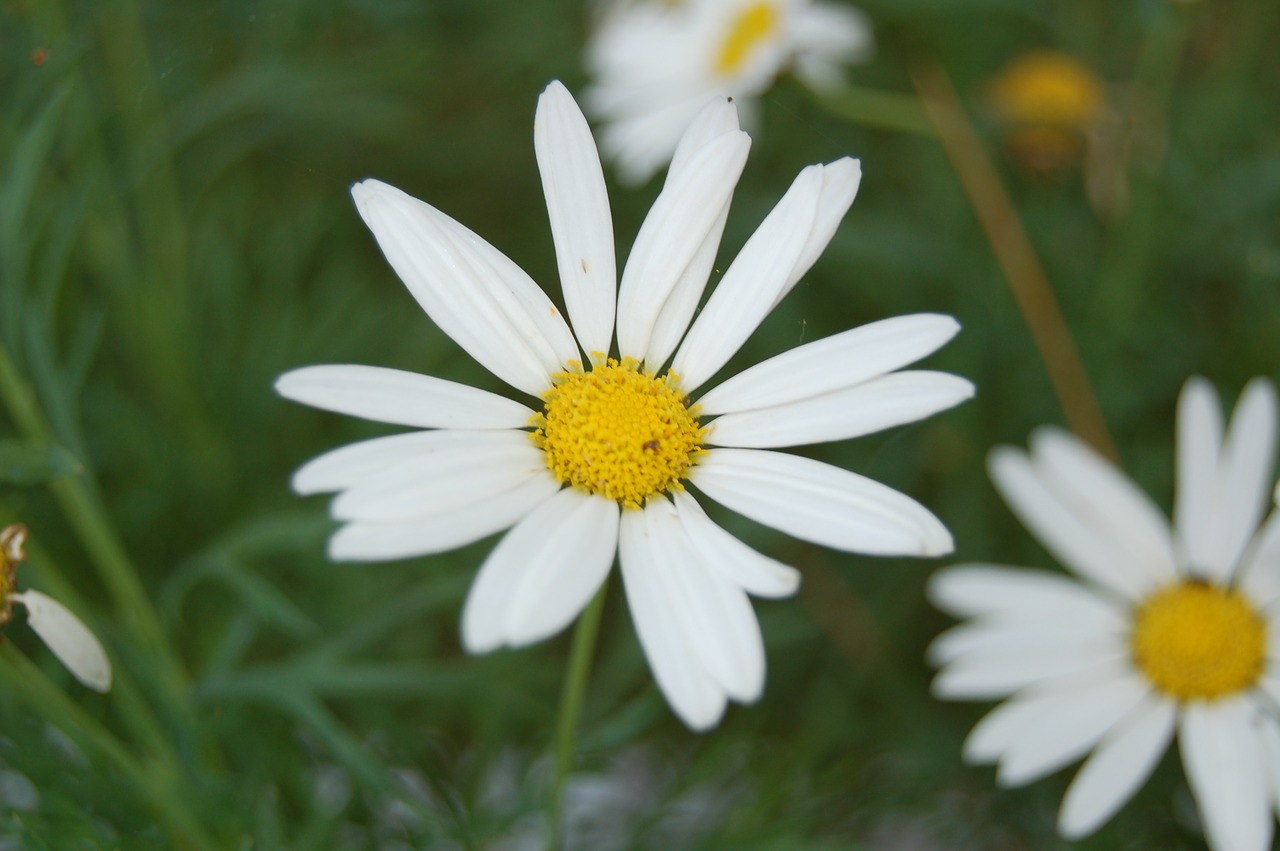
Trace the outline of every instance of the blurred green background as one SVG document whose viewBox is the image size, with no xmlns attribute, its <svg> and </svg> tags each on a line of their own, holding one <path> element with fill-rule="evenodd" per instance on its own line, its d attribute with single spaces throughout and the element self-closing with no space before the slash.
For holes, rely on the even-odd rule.
<svg viewBox="0 0 1280 851">
<path fill-rule="evenodd" d="M 374 565 L 328 563 L 326 500 L 291 496 L 289 473 L 322 450 L 394 429 L 287 404 L 270 390 L 278 373 L 307 363 L 350 362 L 399 367 L 501 389 L 420 313 L 353 210 L 348 185 L 375 175 L 455 216 L 515 260 L 560 301 L 531 133 L 535 97 L 553 77 L 580 91 L 588 8 L 546 0 L 330 0 L 219 3 L 0 1 L 0 520 L 26 522 L 34 544 L 19 584 L 46 589 L 78 611 L 103 639 L 117 669 L 117 688 L 104 698 L 78 687 L 18 621 L 0 650 L 0 848 L 537 848 L 567 637 L 480 658 L 464 657 L 456 634 L 460 602 L 491 540 L 445 556 Z M 1186 376 L 1206 374 L 1230 401 L 1251 375 L 1276 375 L 1280 346 L 1280 9 L 1274 1 L 870 0 L 879 51 L 849 73 L 854 85 L 913 98 L 910 68 L 935 61 L 951 76 L 1000 171 L 1062 305 L 1127 470 L 1166 508 L 1170 499 L 1174 399 Z M 580 771 L 571 782 L 569 821 L 574 848 L 1056 849 L 1055 813 L 1071 769 L 1021 791 L 997 791 L 990 769 L 962 766 L 959 745 L 986 706 L 934 702 L 923 648 L 947 623 L 922 597 L 931 563 L 842 555 L 718 514 L 733 532 L 806 575 L 796 600 L 756 602 L 771 662 L 764 698 L 702 736 L 689 733 L 666 708 L 644 663 L 618 586 L 611 591 L 579 739 Z M 928 133 L 894 132 L 784 78 L 768 93 L 719 257 L 721 270 L 804 165 L 852 154 L 863 161 L 862 191 L 822 259 L 737 356 L 731 369 L 866 321 L 922 310 L 954 314 L 965 331 L 926 365 L 972 378 L 979 396 L 960 409 L 878 436 L 800 451 L 880 479 L 931 506 L 955 533 L 958 560 L 1052 565 L 995 496 L 983 470 L 986 451 L 1063 418 L 1031 338 L 943 149 Z M 1018 54 L 1041 47 L 1069 52 L 1094 70 L 1110 105 L 1109 121 L 1073 163 L 1026 169 L 990 101 L 991 81 Z M 1132 804 L 1079 849 L 1203 849 L 1177 759 L 1172 755 Z M 622 256 L 661 182 L 610 192 Z"/>
</svg>

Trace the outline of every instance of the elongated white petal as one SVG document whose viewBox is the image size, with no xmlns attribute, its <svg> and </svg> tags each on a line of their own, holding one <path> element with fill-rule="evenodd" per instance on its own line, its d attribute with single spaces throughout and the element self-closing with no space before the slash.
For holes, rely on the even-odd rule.
<svg viewBox="0 0 1280 851">
<path fill-rule="evenodd" d="M 1231 574 L 1270 503 L 1269 497 L 1274 474 L 1277 418 L 1275 389 L 1269 380 L 1258 378 L 1249 382 L 1242 393 L 1232 417 L 1222 450 L 1217 493 L 1214 505 L 1212 548 L 1204 555 L 1205 561 L 1200 564 L 1214 580 L 1225 581 Z"/>
<path fill-rule="evenodd" d="M 1280 511 L 1273 511 L 1256 536 L 1253 544 L 1243 560 L 1239 580 L 1239 586 L 1258 609 L 1267 608 L 1280 599 Z"/>
<path fill-rule="evenodd" d="M 991 651 L 965 655 L 945 667 L 934 679 L 932 689 L 937 698 L 953 700 L 985 700 L 1001 698 L 1032 686 L 1040 686 L 1056 679 L 1091 675 L 1094 671 L 1109 670 L 1128 659 L 1128 650 L 1121 641 L 1110 645 L 1101 642 L 1097 647 L 1004 647 L 1002 652 Z"/>
<path fill-rule="evenodd" d="M 1125 547 L 1082 519 L 1076 512 L 1079 508 L 1067 495 L 1051 489 L 1025 453 L 1008 447 L 999 447 L 991 452 L 988 462 L 989 475 L 1011 509 L 1048 549 L 1074 572 L 1130 600 L 1140 599 L 1154 587 L 1150 574 L 1133 564 Z"/>
<path fill-rule="evenodd" d="M 698 400 L 702 413 L 709 415 L 744 411 L 784 404 L 853 386 L 901 368 L 934 352 L 951 339 L 959 330 L 959 323 L 949 316 L 934 314 L 915 314 L 881 320 L 797 347 L 740 372 L 709 391 Z"/>
<path fill-rule="evenodd" d="M 975 388 L 968 380 L 947 373 L 923 371 L 906 371 L 883 376 L 849 388 L 770 408 L 723 415 L 709 424 L 706 440 L 709 445 L 757 448 L 787 447 L 853 438 L 923 419 L 972 397 Z"/>
<path fill-rule="evenodd" d="M 661 582 L 671 591 L 672 616 L 681 622 L 690 647 L 708 673 L 731 699 L 745 704 L 759 699 L 765 677 L 765 658 L 763 641 L 754 612 L 744 591 L 701 558 L 700 553 L 692 544 L 673 505 L 667 499 L 651 499 L 643 511 L 646 532 L 652 545 L 657 551 Z"/>
<path fill-rule="evenodd" d="M 599 156 L 587 122 L 566 87 L 554 80 L 540 96 L 535 117 L 535 149 L 546 199 L 565 304 L 579 342 L 587 354 L 610 352 L 616 304 L 617 273 L 611 212 Z"/>
<path fill-rule="evenodd" d="M 282 397 L 310 406 L 380 422 L 424 428 L 497 429 L 519 428 L 526 425 L 535 412 L 523 404 L 487 391 L 431 376 L 387 368 L 357 365 L 316 365 L 290 371 L 277 378 L 275 388 Z"/>
<path fill-rule="evenodd" d="M 805 243 L 814 226 L 822 185 L 822 165 L 813 165 L 802 170 L 786 193 L 745 244 L 714 291 L 675 355 L 671 369 L 680 376 L 684 392 L 692 392 L 718 371 L 748 338 L 771 309 L 797 263 Z"/>
<path fill-rule="evenodd" d="M 1078 439 L 1059 429 L 1043 428 L 1037 430 L 1031 440 L 1032 457 L 1046 485 L 1073 509 L 1073 513 L 1097 531 L 1098 537 L 1122 548 L 1134 567 L 1145 572 L 1153 583 L 1160 585 L 1172 583 L 1178 578 L 1171 531 L 1167 519 L 1150 498 L 1116 467 Z"/>
<path fill-rule="evenodd" d="M 471 588 L 462 615 L 462 638 L 469 653 L 487 652 L 503 645 L 515 647 L 538 641 L 561 630 L 581 612 L 607 576 L 617 549 L 618 506 L 614 502 L 566 488 L 531 512 L 504 537 L 485 560 Z"/>
<path fill-rule="evenodd" d="M 882 555 L 936 556 L 950 552 L 953 546 L 949 532 L 935 516 L 913 499 L 880 483 L 830 465 L 797 456 L 760 450 L 712 449 L 691 472 L 689 479 L 715 501 L 756 521 L 799 538 L 846 551 Z"/>
<path fill-rule="evenodd" d="M 797 262 L 791 272 L 784 287 L 775 298 L 773 306 L 777 305 L 809 270 L 823 253 L 855 199 L 861 180 L 860 160 L 845 157 L 824 166 L 822 192 L 818 205 L 816 218 Z"/>
<path fill-rule="evenodd" d="M 111 665 L 100 642 L 78 617 L 59 602 L 36 590 L 28 590 L 20 594 L 11 592 L 9 599 L 23 604 L 28 611 L 27 623 L 82 685 L 103 693 L 110 690 L 112 679 Z"/>
<path fill-rule="evenodd" d="M 755 596 L 777 598 L 790 596 L 799 588 L 800 574 L 796 569 L 759 553 L 714 523 L 694 498 L 686 492 L 676 492 L 674 496 L 674 503 L 690 542 L 701 558 L 728 579 Z"/>
<path fill-rule="evenodd" d="M 717 96 L 708 100 L 699 110 L 682 134 L 672 156 L 664 187 L 683 177 L 685 172 L 694 163 L 697 153 L 705 146 L 720 136 L 741 130 L 736 102 L 731 97 Z"/>
<path fill-rule="evenodd" d="M 549 471 L 542 469 L 521 483 L 478 502 L 456 504 L 434 514 L 387 522 L 364 521 L 349 523 L 337 531 L 330 540 L 328 550 L 331 559 L 341 561 L 385 561 L 443 552 L 461 547 L 508 528 L 553 495 L 561 487 Z"/>
<path fill-rule="evenodd" d="M 1151 774 L 1172 739 L 1177 715 L 1176 705 L 1173 701 L 1151 694 L 1115 728 L 1107 734 L 1073 779 L 1064 797 L 1058 819 L 1059 832 L 1070 841 L 1078 840 L 1092 833 L 1127 803 Z"/>
<path fill-rule="evenodd" d="M 1130 625 L 1106 610 L 1094 613 L 1094 619 L 1087 620 L 1057 612 L 1038 618 L 1020 613 L 978 619 L 958 625 L 939 635 L 930 645 L 927 652 L 930 663 L 938 667 L 960 659 L 977 659 L 990 658 L 1002 662 L 1010 647 L 1018 648 L 1018 655 L 1059 655 L 1095 653 L 1111 651 L 1120 656 L 1127 641 Z"/>
<path fill-rule="evenodd" d="M 1177 411 L 1177 428 L 1176 489 L 1174 507 L 1174 524 L 1186 564 L 1194 570 L 1209 563 L 1212 556 L 1215 501 L 1217 494 L 1223 425 L 1218 395 L 1209 382 L 1198 376 L 1187 380 L 1179 397 Z"/>
<path fill-rule="evenodd" d="M 362 217 L 374 235 L 388 261 L 432 320 L 485 368 L 517 389 L 537 396 L 547 388 L 549 376 L 579 355 L 570 331 L 550 300 L 520 268 L 473 232 L 431 206 L 377 180 L 367 180 L 353 186 L 352 193 Z"/>
<path fill-rule="evenodd" d="M 658 685 L 671 708 L 684 723 L 695 731 L 704 731 L 716 725 L 722 716 L 726 705 L 726 693 L 703 668 L 696 654 L 692 652 L 681 626 L 672 616 L 672 590 L 666 585 L 660 556 L 641 511 L 625 511 L 622 515 L 619 533 L 619 553 L 628 606 L 644 653 Z"/>
<path fill-rule="evenodd" d="M 361 441 L 337 448 L 314 458 L 296 471 L 291 482 L 294 492 L 304 495 L 342 490 L 365 480 L 374 475 L 413 460 L 426 453 L 437 451 L 441 448 L 442 435 L 460 434 L 469 436 L 476 433 L 471 431 L 442 430 L 438 431 L 414 431 Z"/>
<path fill-rule="evenodd" d="M 1125 622 L 1128 617 L 1126 608 L 1065 576 L 1038 570 L 981 564 L 964 564 L 941 569 L 931 577 L 926 587 L 927 596 L 935 606 L 958 617 L 966 617 L 993 614 L 1009 615 L 1021 613 L 1032 621 L 1057 612 L 1068 618 L 1077 618 L 1084 622 Z"/>
<path fill-rule="evenodd" d="M 971 764 L 988 764 L 997 762 L 1012 742 L 1017 740 L 1026 730 L 1033 729 L 1053 704 L 1049 696 L 1019 695 L 998 705 L 984 716 L 971 730 L 962 747 L 963 760 Z"/>
<path fill-rule="evenodd" d="M 482 503 L 546 470 L 546 455 L 532 444 L 527 433 L 512 430 L 479 432 L 444 431 L 433 433 L 439 438 L 414 457 L 365 478 L 340 494 L 333 502 L 331 512 L 335 519 L 351 521 L 394 521 L 445 512 L 461 504 Z"/>
<path fill-rule="evenodd" d="M 664 303 L 654 324 L 646 351 L 645 368 L 656 374 L 660 372 L 687 329 L 708 282 L 715 261 L 729 211 L 727 202 L 721 213 Z"/>
<path fill-rule="evenodd" d="M 1217 851 L 1265 851 L 1271 847 L 1273 820 L 1270 808 L 1269 780 L 1262 763 L 1262 743 L 1255 727 L 1257 709 L 1244 697 L 1213 702 L 1192 701 L 1184 705 L 1179 735 L 1180 750 L 1188 781 L 1197 802 L 1209 845 Z"/>
<path fill-rule="evenodd" d="M 1094 747 L 1096 743 L 1149 694 L 1150 688 L 1140 677 L 1133 675 L 1060 695 L 1039 719 L 1036 729 L 1024 732 L 1005 752 L 1000 761 L 997 780 L 1002 786 L 1020 786 L 1038 779 L 1074 761 Z"/>
<path fill-rule="evenodd" d="M 727 203 L 744 165 L 750 141 L 744 132 L 736 131 L 718 135 L 691 157 L 689 166 L 665 187 L 655 202 L 638 233 L 622 275 L 618 300 L 617 335 L 622 356 L 645 360 L 651 335 L 660 312 L 687 268 L 699 252 Z"/>
</svg>

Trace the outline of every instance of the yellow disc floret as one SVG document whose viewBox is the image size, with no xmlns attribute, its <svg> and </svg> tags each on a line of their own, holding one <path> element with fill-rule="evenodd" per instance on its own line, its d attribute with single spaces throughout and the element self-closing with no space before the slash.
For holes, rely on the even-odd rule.
<svg viewBox="0 0 1280 851">
<path fill-rule="evenodd" d="M 651 496 L 671 490 L 682 490 L 681 480 L 702 450 L 703 429 L 678 388 L 678 377 L 670 373 L 657 378 L 640 370 L 636 360 L 598 359 L 591 371 L 583 371 L 577 363 L 551 377 L 554 385 L 543 394 L 544 411 L 533 418 L 533 441 L 545 451 L 547 464 L 560 482 L 615 501 L 628 508 L 638 508 Z"/>
<path fill-rule="evenodd" d="M 761 44 L 775 34 L 779 25 L 779 14 L 774 2 L 756 2 L 743 9 L 733 21 L 718 52 L 715 63 L 715 72 L 723 76 L 732 76 L 738 73 Z"/>
<path fill-rule="evenodd" d="M 1160 590 L 1136 609 L 1131 648 L 1136 663 L 1154 685 L 1169 696 L 1180 699 L 1213 699 L 1236 693 L 1255 685 L 1263 671 L 1267 640 L 1266 623 L 1239 593 L 1199 581 L 1191 580 Z"/>
</svg>

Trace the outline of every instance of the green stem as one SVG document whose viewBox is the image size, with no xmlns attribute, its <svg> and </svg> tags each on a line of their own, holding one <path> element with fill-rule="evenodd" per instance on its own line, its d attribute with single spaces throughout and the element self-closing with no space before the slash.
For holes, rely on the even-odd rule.
<svg viewBox="0 0 1280 851">
<path fill-rule="evenodd" d="M 827 90 L 814 90 L 818 100 L 830 113 L 855 124 L 887 130 L 931 137 L 935 135 L 933 127 L 917 99 L 910 95 L 862 87 L 847 85 Z"/>
<path fill-rule="evenodd" d="M 151 806 L 181 841 L 179 846 L 197 849 L 214 849 L 218 846 L 186 807 L 184 800 L 166 767 L 152 763 L 144 764 L 138 761 L 123 744 L 46 677 L 43 671 L 8 641 L 0 646 L 0 679 L 6 690 L 22 699 L 32 711 L 69 734 L 85 750 L 105 759 L 130 779 Z"/>
<path fill-rule="evenodd" d="M 564 784 L 573 767 L 575 753 L 574 737 L 585 694 L 607 590 L 607 582 L 600 589 L 579 619 L 574 632 L 567 675 L 562 691 L 554 745 L 555 759 L 555 774 L 548 804 L 548 819 L 547 850 L 552 851 L 561 847 L 563 820 L 562 801 Z"/>
</svg>

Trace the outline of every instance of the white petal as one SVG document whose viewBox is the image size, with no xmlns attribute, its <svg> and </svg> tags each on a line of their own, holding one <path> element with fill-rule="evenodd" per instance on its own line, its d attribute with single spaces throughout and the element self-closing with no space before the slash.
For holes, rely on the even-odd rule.
<svg viewBox="0 0 1280 851">
<path fill-rule="evenodd" d="M 947 373 L 924 371 L 905 371 L 883 376 L 849 388 L 774 407 L 722 415 L 709 424 L 706 440 L 709 445 L 760 448 L 785 447 L 848 439 L 917 421 L 954 406 L 974 395 L 973 385 L 968 380 Z"/>
<path fill-rule="evenodd" d="M 1071 782 L 1061 806 L 1058 822 L 1059 832 L 1070 841 L 1079 840 L 1095 831 L 1126 803 L 1144 783 L 1159 762 L 1173 735 L 1177 713 L 1175 702 L 1152 694 L 1104 738 Z"/>
<path fill-rule="evenodd" d="M 282 397 L 310 406 L 380 422 L 425 428 L 494 429 L 522 428 L 535 413 L 523 404 L 487 391 L 431 376 L 387 368 L 357 365 L 318 365 L 297 369 L 281 375 L 274 387 Z"/>
<path fill-rule="evenodd" d="M 772 308 L 798 261 L 805 242 L 814 227 L 822 185 L 822 165 L 813 165 L 802 170 L 783 197 L 747 241 L 712 294 L 675 355 L 671 371 L 679 374 L 684 392 L 692 392 L 717 372 L 742 345 Z"/>
<path fill-rule="evenodd" d="M 674 496 L 674 503 L 690 542 L 701 558 L 727 578 L 752 595 L 771 598 L 787 597 L 795 593 L 800 583 L 800 574 L 796 569 L 759 553 L 717 525 L 708 517 L 695 498 L 686 492 L 676 492 Z"/>
<path fill-rule="evenodd" d="M 926 588 L 927 597 L 937 607 L 959 617 L 965 617 L 988 614 L 1023 614 L 1033 620 L 1058 612 L 1069 618 L 1078 618 L 1086 622 L 1124 621 L 1128 610 L 1069 577 L 1038 570 L 979 564 L 962 564 L 941 569 L 931 577 Z"/>
<path fill-rule="evenodd" d="M 855 385 L 906 366 L 936 351 L 956 334 L 961 327 L 952 317 L 935 314 L 916 314 L 881 320 L 794 348 L 739 373 L 706 393 L 697 401 L 705 415 L 731 413 L 784 404 Z"/>
<path fill-rule="evenodd" d="M 1260 719 L 1259 735 L 1263 749 L 1262 753 L 1265 772 L 1268 776 L 1272 801 L 1272 807 L 1280 807 L 1280 720 L 1264 714 Z"/>
<path fill-rule="evenodd" d="M 1223 427 L 1218 395 L 1209 382 L 1198 376 L 1187 380 L 1180 394 L 1177 409 L 1177 429 L 1176 488 L 1174 510 L 1174 524 L 1187 564 L 1194 568 L 1208 564 L 1212 556 L 1212 542 L 1219 475 L 1218 471 Z"/>
<path fill-rule="evenodd" d="M 567 89 L 558 81 L 553 81 L 539 98 L 535 119 L 535 149 L 548 210 L 566 307 L 578 339 L 587 354 L 610 352 L 616 304 L 617 276 L 612 219 L 599 156 L 587 122 Z"/>
<path fill-rule="evenodd" d="M 551 301 L 519 267 L 464 226 L 429 205 L 377 180 L 365 180 L 351 188 L 359 212 L 373 233 L 387 259 L 426 312 L 439 327 L 490 372 L 520 390 L 537 396 L 548 387 L 548 376 L 579 356 L 570 331 Z"/>
<path fill-rule="evenodd" d="M 470 653 L 487 652 L 503 645 L 518 647 L 554 635 L 574 619 L 591 600 L 607 576 L 617 550 L 619 507 L 612 501 L 565 488 L 527 515 L 501 540 L 482 565 L 468 595 L 462 614 L 462 640 Z"/>
<path fill-rule="evenodd" d="M 1069 495 L 1053 489 L 1023 452 L 1009 447 L 998 447 L 989 454 L 988 467 L 991 478 L 1011 509 L 1044 546 L 1074 572 L 1131 600 L 1141 599 L 1153 588 L 1151 576 L 1133 563 L 1123 545 L 1105 535 L 1106 531 L 1089 524 L 1075 512 L 1081 507 Z"/>
<path fill-rule="evenodd" d="M 946 630 L 929 645 L 927 657 L 932 665 L 940 666 L 962 659 L 990 659 L 1003 662 L 1011 647 L 1018 656 L 1046 655 L 1059 656 L 1087 653 L 1093 654 L 1111 652 L 1118 656 L 1123 651 L 1119 645 L 1127 643 L 1128 623 L 1106 610 L 1100 619 L 1085 620 L 1058 612 L 1037 619 L 1032 615 L 1021 613 L 976 619 Z"/>
<path fill-rule="evenodd" d="M 636 238 L 623 273 L 619 291 L 617 325 L 619 349 L 623 356 L 644 360 L 647 354 L 650 338 L 660 312 L 690 263 L 703 247 L 706 237 L 719 220 L 720 214 L 728 202 L 745 162 L 750 141 L 744 132 L 736 131 L 719 135 L 700 149 L 675 181 L 669 182 L 655 201 Z"/>
<path fill-rule="evenodd" d="M 684 176 L 684 172 L 694 163 L 697 153 L 705 146 L 720 136 L 737 132 L 741 129 L 736 103 L 731 97 L 717 96 L 706 102 L 699 110 L 694 118 L 683 131 L 672 157 L 665 186 Z"/>
<path fill-rule="evenodd" d="M 1109 645 L 1101 642 L 1097 647 L 1073 647 L 1047 648 L 1032 646 L 1005 646 L 1002 652 L 989 651 L 966 655 L 947 665 L 933 680 L 932 689 L 937 698 L 951 700 L 984 700 L 1001 698 L 1032 686 L 1041 687 L 1056 679 L 1087 676 L 1097 671 L 1110 670 L 1128 659 L 1128 650 L 1121 641 Z"/>
<path fill-rule="evenodd" d="M 1250 381 L 1242 393 L 1232 417 L 1222 450 L 1217 496 L 1214 503 L 1214 530 L 1212 547 L 1201 566 L 1208 569 L 1210 577 L 1223 581 L 1229 577 L 1269 505 L 1274 470 L 1277 418 L 1275 389 L 1269 380 L 1258 378 Z"/>
<path fill-rule="evenodd" d="M 716 725 L 722 716 L 727 702 L 724 691 L 705 670 L 689 645 L 681 624 L 672 617 L 672 607 L 678 603 L 671 599 L 671 590 L 666 584 L 659 552 L 649 534 L 641 511 L 623 511 L 619 533 L 619 554 L 628 605 L 643 651 L 659 687 L 672 709 L 694 731 L 704 731 Z"/>
<path fill-rule="evenodd" d="M 1179 740 L 1183 763 L 1191 789 L 1196 799 L 1208 842 L 1215 851 L 1265 851 L 1271 847 L 1273 820 L 1270 807 L 1269 780 L 1262 763 L 1262 744 L 1254 726 L 1258 710 L 1243 698 L 1212 702 L 1192 701 L 1184 705 Z"/>
<path fill-rule="evenodd" d="M 1178 577 L 1171 531 L 1167 519 L 1149 497 L 1115 466 L 1081 441 L 1061 429 L 1041 428 L 1034 433 L 1031 440 L 1032 457 L 1047 487 L 1072 507 L 1076 516 L 1096 530 L 1098 537 L 1122 547 L 1134 566 L 1145 571 L 1153 583 L 1160 585 L 1175 582 Z"/>
<path fill-rule="evenodd" d="M 1251 547 L 1247 552 L 1242 563 L 1239 586 L 1257 608 L 1267 608 L 1280 599 L 1280 511 L 1273 511 L 1258 533 Z"/>
<path fill-rule="evenodd" d="M 527 433 L 515 430 L 471 432 L 450 430 L 431 433 L 435 438 L 413 457 L 366 477 L 343 492 L 332 503 L 331 512 L 334 519 L 350 521 L 394 521 L 446 512 L 462 504 L 481 503 L 515 487 L 546 468 L 546 455 L 532 444 Z"/>
<path fill-rule="evenodd" d="M 560 486 L 550 472 L 543 469 L 520 484 L 486 499 L 470 503 L 461 503 L 431 515 L 390 522 L 356 522 L 345 525 L 331 537 L 328 549 L 330 558 L 337 561 L 386 561 L 449 551 L 474 542 L 511 526 L 558 491 Z"/>
<path fill-rule="evenodd" d="M 448 431 L 415 431 L 361 441 L 343 446 L 316 457 L 297 470 L 291 480 L 292 487 L 298 494 L 305 495 L 342 490 L 366 479 L 373 475 L 409 461 L 437 447 L 441 438 L 437 435 L 452 433 Z"/>
<path fill-rule="evenodd" d="M 28 613 L 27 622 L 54 654 L 83 685 L 102 693 L 109 691 L 112 680 L 111 665 L 100 642 L 78 617 L 59 602 L 36 590 L 28 590 L 22 593 L 10 593 L 9 599 L 24 604 Z"/>
<path fill-rule="evenodd" d="M 880 483 L 830 465 L 802 457 L 760 450 L 712 449 L 692 470 L 688 479 L 717 502 L 756 521 L 802 539 L 846 551 L 882 555 L 935 556 L 952 551 L 951 535 L 937 518 L 913 499 Z"/>
<path fill-rule="evenodd" d="M 846 157 L 823 166 L 822 194 L 819 200 L 816 219 L 803 247 L 798 261 L 793 268 L 785 286 L 775 299 L 773 307 L 782 300 L 814 264 L 825 250 L 839 225 L 855 199 L 861 180 L 860 160 Z"/>
</svg>

